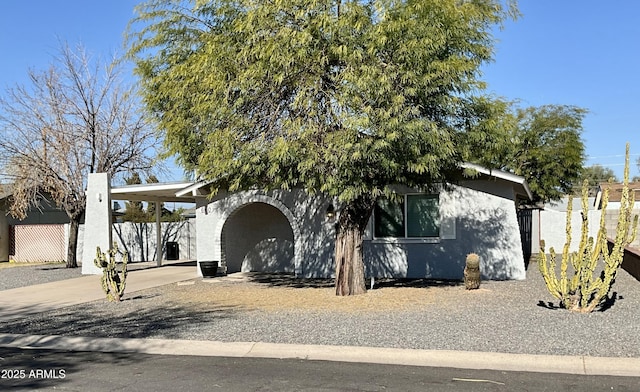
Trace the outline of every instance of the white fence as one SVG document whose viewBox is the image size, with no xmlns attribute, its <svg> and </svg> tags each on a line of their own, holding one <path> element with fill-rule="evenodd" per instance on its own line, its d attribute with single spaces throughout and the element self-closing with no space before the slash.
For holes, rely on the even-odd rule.
<svg viewBox="0 0 640 392">
<path fill-rule="evenodd" d="M 546 251 L 553 247 L 557 253 L 562 252 L 566 239 L 566 212 L 547 210 L 537 210 L 533 211 L 532 238 L 532 253 L 536 254 L 540 252 L 539 243 L 541 239 L 545 241 Z M 582 215 L 580 211 L 573 211 L 571 218 L 571 237 L 570 252 L 577 251 L 580 242 L 582 219 Z M 589 229 L 588 236 L 596 238 L 599 228 L 602 210 L 589 210 L 588 215 Z M 607 210 L 605 217 L 605 226 L 608 237 L 614 237 L 619 213 L 618 210 Z M 632 247 L 640 248 L 640 238 L 637 237 L 631 244 Z M 640 210 L 634 210 L 633 214 L 639 214 Z"/>
<path fill-rule="evenodd" d="M 124 223 L 113 223 L 112 239 L 121 253 L 127 252 L 129 256 L 129 260 L 133 262 L 148 261 L 152 261 L 156 260 L 156 223 L 138 223 L 124 222 Z M 165 222 L 161 223 L 163 259 L 167 259 L 167 243 L 176 243 L 178 250 L 177 259 L 182 260 L 191 260 L 196 259 L 196 239 L 195 218 L 178 222 Z M 78 260 L 82 260 L 84 229 L 82 224 L 80 228 L 78 246 L 77 250 Z"/>
</svg>

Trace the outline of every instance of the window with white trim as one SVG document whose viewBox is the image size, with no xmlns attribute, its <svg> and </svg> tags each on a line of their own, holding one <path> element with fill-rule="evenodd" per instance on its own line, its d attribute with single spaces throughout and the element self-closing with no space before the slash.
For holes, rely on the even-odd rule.
<svg viewBox="0 0 640 392">
<path fill-rule="evenodd" d="M 397 202 L 382 198 L 377 200 L 374 212 L 374 238 L 440 238 L 440 225 L 439 196 L 436 194 L 408 194 L 403 196 L 401 200 Z"/>
</svg>

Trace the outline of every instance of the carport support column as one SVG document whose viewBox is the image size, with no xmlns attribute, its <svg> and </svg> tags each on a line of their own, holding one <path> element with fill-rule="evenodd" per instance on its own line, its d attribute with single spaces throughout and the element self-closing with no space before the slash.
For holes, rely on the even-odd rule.
<svg viewBox="0 0 640 392">
<path fill-rule="evenodd" d="M 162 244 L 161 221 L 161 203 L 157 201 L 155 203 L 155 212 L 156 234 L 156 262 L 158 267 L 162 266 L 162 261 L 163 257 L 162 250 Z"/>
<path fill-rule="evenodd" d="M 112 245 L 111 199 L 110 194 L 110 180 L 107 173 L 89 173 L 88 178 L 86 197 L 86 206 L 83 245 L 82 262 L 82 274 L 102 274 L 102 270 L 94 264 L 97 247 L 100 247 L 102 253 L 107 253 Z"/>
</svg>

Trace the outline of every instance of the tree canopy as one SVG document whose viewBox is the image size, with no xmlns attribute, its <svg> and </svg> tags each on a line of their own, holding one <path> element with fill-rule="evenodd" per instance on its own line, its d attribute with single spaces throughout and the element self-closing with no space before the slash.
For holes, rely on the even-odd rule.
<svg viewBox="0 0 640 392">
<path fill-rule="evenodd" d="M 488 160 L 487 165 L 500 168 L 522 176 L 527 180 L 533 195 L 533 203 L 545 203 L 571 193 L 582 172 L 585 155 L 585 148 L 581 137 L 583 129 L 582 121 L 588 110 L 570 105 L 546 105 L 538 107 L 515 108 L 504 120 L 507 124 L 503 129 L 508 129 L 506 142 L 496 155 L 492 152 L 480 152 L 479 161 Z"/>
<path fill-rule="evenodd" d="M 587 181 L 587 185 L 589 188 L 589 194 L 593 196 L 597 191 L 600 184 L 610 181 L 617 182 L 619 181 L 614 171 L 611 168 L 603 166 L 599 164 L 596 164 L 591 166 L 585 167 L 582 170 L 579 181 L 575 184 L 574 188 L 581 189 L 585 180 Z"/>
<path fill-rule="evenodd" d="M 363 292 L 361 255 L 358 248 L 364 228 L 378 196 L 393 196 L 393 184 L 424 188 L 458 174 L 459 163 L 471 159 L 474 150 L 493 151 L 503 145 L 504 104 L 481 94 L 485 84 L 480 80 L 480 67 L 493 58 L 493 29 L 516 12 L 514 3 L 494 0 L 397 0 L 295 0 L 281 1 L 229 0 L 207 1 L 153 0 L 140 5 L 128 35 L 130 54 L 135 59 L 142 82 L 144 100 L 166 136 L 164 143 L 186 169 L 196 169 L 200 177 L 211 181 L 215 188 L 233 191 L 256 187 L 265 189 L 297 187 L 335 197 L 344 203 L 338 223 L 337 242 L 347 241 L 336 248 L 337 277 L 338 294 Z"/>
<path fill-rule="evenodd" d="M 254 186 L 288 188 L 296 186 L 333 195 L 348 202 L 363 194 L 382 194 L 393 183 L 420 185 L 441 179 L 470 155 L 468 150 L 496 143 L 487 116 L 492 110 L 490 100 L 473 94 L 484 86 L 477 78 L 480 65 L 492 59 L 492 27 L 506 18 L 506 12 L 498 1 L 334 1 L 302 0 L 268 2 L 244 1 L 189 2 L 165 0 L 149 2 L 139 7 L 139 20 L 149 24 L 137 34 L 131 34 L 131 54 L 135 54 L 144 90 L 144 99 L 166 133 L 167 148 L 177 154 L 182 164 L 230 191 Z"/>
</svg>

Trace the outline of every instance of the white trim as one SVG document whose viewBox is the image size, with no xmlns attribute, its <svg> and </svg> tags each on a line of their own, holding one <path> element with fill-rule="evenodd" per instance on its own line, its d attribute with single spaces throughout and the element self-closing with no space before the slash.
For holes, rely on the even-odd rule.
<svg viewBox="0 0 640 392">
<path fill-rule="evenodd" d="M 135 192 L 144 192 L 165 191 L 180 190 L 186 187 L 193 185 L 193 182 L 181 182 L 179 183 L 165 183 L 143 184 L 139 184 L 127 185 L 111 189 L 111 194 L 125 194 Z"/>
<path fill-rule="evenodd" d="M 135 200 L 151 202 L 155 201 L 164 202 L 195 202 L 195 197 L 187 195 L 177 196 L 176 193 L 181 191 L 185 188 L 193 185 L 193 182 L 177 182 L 173 183 L 138 184 L 124 186 L 111 188 L 111 195 L 113 200 Z"/>
<path fill-rule="evenodd" d="M 190 193 L 192 197 L 193 196 L 198 196 L 197 191 L 208 184 L 208 182 L 199 182 L 195 183 L 191 183 L 186 187 L 175 193 L 177 197 L 181 197 L 186 195 Z"/>
</svg>

